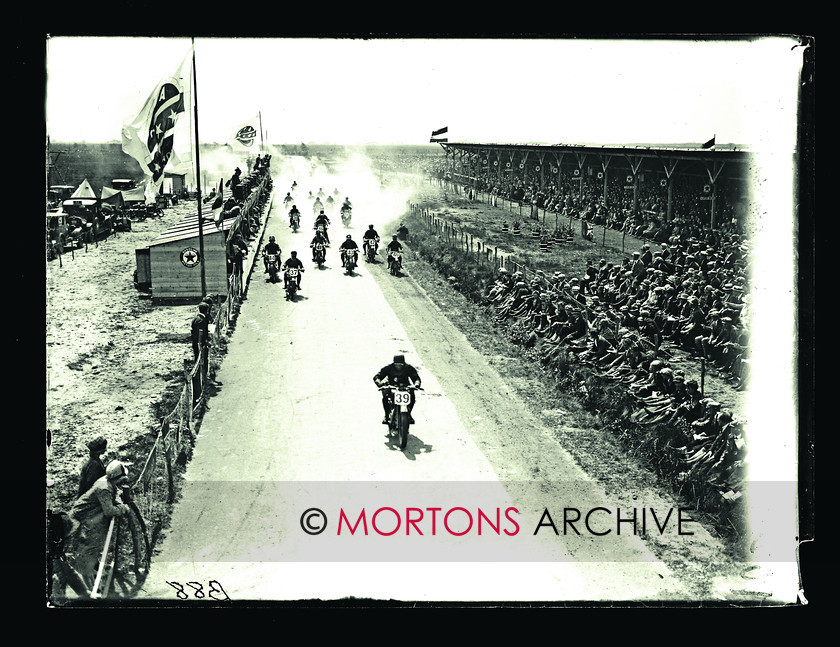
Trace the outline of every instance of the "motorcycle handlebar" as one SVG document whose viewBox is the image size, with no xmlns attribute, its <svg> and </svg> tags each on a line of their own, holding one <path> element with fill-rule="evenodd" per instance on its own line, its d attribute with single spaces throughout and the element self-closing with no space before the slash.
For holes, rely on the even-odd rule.
<svg viewBox="0 0 840 647">
<path fill-rule="evenodd" d="M 395 385 L 385 384 L 378 387 L 379 390 L 388 390 L 396 388 L 399 388 L 411 390 L 425 390 L 420 386 L 410 385 L 403 387 L 398 387 Z"/>
</svg>

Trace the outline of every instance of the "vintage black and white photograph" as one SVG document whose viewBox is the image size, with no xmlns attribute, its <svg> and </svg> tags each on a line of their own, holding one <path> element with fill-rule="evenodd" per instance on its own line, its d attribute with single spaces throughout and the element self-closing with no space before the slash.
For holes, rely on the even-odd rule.
<svg viewBox="0 0 840 647">
<path fill-rule="evenodd" d="M 799 394 L 801 311 L 814 308 L 802 293 L 802 236 L 813 216 L 800 201 L 804 91 L 811 38 L 791 35 L 634 37 L 260 37 L 49 35 L 45 36 L 46 601 L 51 608 L 312 605 L 352 607 L 461 605 L 622 606 L 785 606 L 809 604 L 798 559 L 809 502 L 802 500 L 804 426 Z"/>
</svg>

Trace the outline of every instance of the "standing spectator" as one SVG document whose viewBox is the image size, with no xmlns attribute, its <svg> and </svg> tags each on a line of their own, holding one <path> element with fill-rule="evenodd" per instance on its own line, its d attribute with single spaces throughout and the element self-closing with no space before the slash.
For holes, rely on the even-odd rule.
<svg viewBox="0 0 840 647">
<path fill-rule="evenodd" d="M 202 301 L 198 306 L 198 311 L 193 318 L 191 322 L 191 335 L 192 347 L 194 354 L 194 360 L 198 361 L 200 354 L 202 358 L 202 376 L 206 376 L 209 364 L 208 360 L 209 350 L 209 320 L 208 316 L 210 308 L 209 303 Z"/>
<path fill-rule="evenodd" d="M 107 446 L 107 442 L 104 437 L 99 436 L 87 443 L 89 454 L 87 461 L 81 469 L 77 494 L 77 498 L 81 496 L 100 478 L 105 475 L 105 467 L 101 459 L 101 455 L 105 453 Z"/>
<path fill-rule="evenodd" d="M 103 548 L 110 520 L 117 517 L 122 517 L 130 514 L 130 509 L 121 499 L 121 490 L 128 482 L 128 468 L 126 464 L 116 460 L 110 462 L 106 468 L 106 474 L 95 482 L 74 504 L 69 513 L 72 520 L 79 525 L 81 534 L 76 557 L 76 567 L 90 589 L 94 583 L 99 555 Z"/>
<path fill-rule="evenodd" d="M 228 269 L 230 274 L 241 277 L 243 272 L 242 263 L 247 252 L 247 245 L 241 233 L 237 230 L 229 239 L 227 247 Z"/>
</svg>

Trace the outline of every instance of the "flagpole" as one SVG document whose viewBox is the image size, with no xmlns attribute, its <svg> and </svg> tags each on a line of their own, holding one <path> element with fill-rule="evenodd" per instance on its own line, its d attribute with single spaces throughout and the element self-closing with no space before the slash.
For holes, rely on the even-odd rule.
<svg viewBox="0 0 840 647">
<path fill-rule="evenodd" d="M 258 115 L 260 126 L 260 130 L 261 140 L 260 151 L 263 152 L 264 150 L 263 130 L 262 126 L 261 115 L 261 110 L 260 112 L 259 110 Z"/>
<path fill-rule="evenodd" d="M 195 59 L 194 38 L 191 38 L 192 48 L 193 90 L 192 94 L 195 126 L 195 168 L 197 188 L 198 227 L 201 286 L 201 294 L 202 298 L 206 296 L 206 280 L 202 212 L 201 191 L 199 142 L 198 119 L 197 94 L 197 79 Z"/>
</svg>

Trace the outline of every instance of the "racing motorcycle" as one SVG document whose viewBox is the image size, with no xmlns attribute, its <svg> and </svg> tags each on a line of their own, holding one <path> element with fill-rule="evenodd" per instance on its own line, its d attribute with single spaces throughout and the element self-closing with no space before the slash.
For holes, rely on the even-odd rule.
<svg viewBox="0 0 840 647">
<path fill-rule="evenodd" d="M 341 220 L 345 227 L 349 227 L 351 220 L 352 212 L 350 208 L 345 207 L 341 209 Z"/>
<path fill-rule="evenodd" d="M 299 268 L 290 267 L 285 270 L 285 290 L 286 294 L 285 299 L 289 301 L 294 301 L 295 295 L 298 289 L 298 278 Z"/>
<path fill-rule="evenodd" d="M 379 236 L 375 238 L 368 238 L 364 239 L 363 243 L 365 258 L 367 262 L 374 262 L 377 248 L 379 240 Z"/>
<path fill-rule="evenodd" d="M 272 283 L 276 283 L 278 279 L 279 266 L 278 261 L 278 254 L 266 254 L 265 257 L 271 284 Z"/>
<path fill-rule="evenodd" d="M 321 268 L 325 261 L 325 247 L 324 243 L 314 243 L 312 246 L 314 250 L 313 253 L 313 257 L 319 268 Z"/>
<path fill-rule="evenodd" d="M 322 223 L 318 223 L 314 229 L 317 231 L 319 231 L 326 241 L 329 246 L 329 240 L 326 226 Z"/>
<path fill-rule="evenodd" d="M 401 254 L 397 251 L 389 251 L 388 256 L 388 265 L 391 275 L 398 276 L 400 272 L 401 268 Z"/>
<path fill-rule="evenodd" d="M 390 413 L 388 421 L 389 436 L 392 442 L 396 442 L 401 450 L 404 450 L 407 444 L 410 416 L 408 411 L 408 407 L 411 401 L 411 391 L 424 389 L 410 384 L 405 387 L 394 387 L 390 385 L 385 385 L 378 388 L 386 392 L 390 403 Z"/>
<path fill-rule="evenodd" d="M 296 234 L 300 226 L 300 214 L 293 214 L 290 218 L 290 226 L 293 230 Z"/>
<path fill-rule="evenodd" d="M 342 249 L 342 262 L 344 267 L 347 274 L 352 274 L 355 268 L 356 264 L 356 254 L 355 250 L 351 249 Z"/>
</svg>

